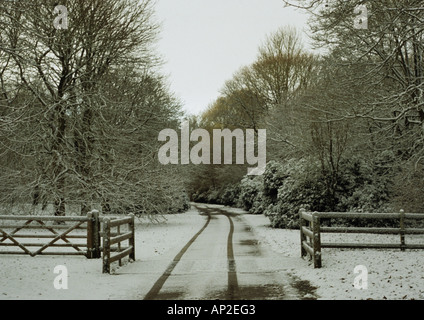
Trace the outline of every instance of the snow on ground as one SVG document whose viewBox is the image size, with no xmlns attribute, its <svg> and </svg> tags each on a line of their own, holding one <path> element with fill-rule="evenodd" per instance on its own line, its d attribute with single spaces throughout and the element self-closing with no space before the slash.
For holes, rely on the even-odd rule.
<svg viewBox="0 0 424 320">
<path fill-rule="evenodd" d="M 379 300 L 424 299 L 424 250 L 408 250 L 404 252 L 394 249 L 340 249 L 322 248 L 322 268 L 314 269 L 312 263 L 306 259 L 299 258 L 299 262 L 295 267 L 294 274 L 303 280 L 309 280 L 313 286 L 318 288 L 316 292 L 319 299 L 332 300 L 343 300 L 372 299 Z M 290 257 L 300 257 L 300 235 L 298 230 L 292 230 L 274 229 L 269 227 L 269 219 L 261 215 L 245 215 L 244 218 L 253 226 L 258 238 L 272 247 L 274 251 Z M 322 234 L 322 242 L 338 242 L 399 243 L 399 236 L 339 234 Z M 363 271 L 358 271 L 354 274 L 355 267 L 360 265 L 366 267 L 368 274 L 368 288 L 360 290 L 355 288 L 354 283 L 356 277 L 363 275 Z M 424 236 L 406 236 L 406 241 L 410 243 L 424 243 Z"/>
<path fill-rule="evenodd" d="M 144 291 L 149 289 L 156 276 L 152 279 L 148 279 L 135 275 L 114 275 L 102 274 L 102 259 L 89 260 L 82 256 L 40 256 L 32 257 L 25 255 L 0 255 L 0 300 L 12 299 L 17 300 L 59 300 L 63 299 L 80 300 L 101 300 L 136 299 Z M 163 223 L 153 223 L 146 219 L 136 219 L 136 260 L 133 264 L 166 256 L 164 267 L 171 261 L 176 252 L 180 250 L 203 225 L 206 220 L 196 210 L 192 209 L 183 214 L 168 215 Z M 63 275 L 63 273 L 54 273 L 54 268 L 59 265 L 66 266 L 68 273 L 68 290 L 55 290 L 54 283 L 56 277 Z M 114 267 L 117 274 L 120 270 L 119 266 L 115 262 Z M 130 267 L 123 265 L 122 270 Z M 164 271 L 158 270 L 159 274 Z"/>
<path fill-rule="evenodd" d="M 294 275 L 303 280 L 307 280 L 317 288 L 316 293 L 319 299 L 333 300 L 374 299 L 398 300 L 403 299 L 424 299 L 424 250 L 410 250 L 404 251 L 383 249 L 322 249 L 323 268 L 315 270 L 309 260 L 300 258 L 300 236 L 298 230 L 273 229 L 269 227 L 269 219 L 261 215 L 244 214 L 244 218 L 252 227 L 258 239 L 280 254 L 292 258 L 296 263 L 288 268 Z M 0 255 L 0 300 L 13 299 L 71 299 L 80 300 L 93 299 L 98 300 L 135 299 L 141 295 L 140 288 L 149 289 L 156 278 L 146 279 L 133 274 L 117 275 L 102 274 L 102 259 L 89 260 L 84 257 L 72 256 L 48 256 Z M 129 266 L 115 268 L 117 274 L 122 270 L 130 270 L 134 264 L 163 257 L 164 267 L 204 224 L 206 220 L 194 208 L 183 214 L 167 216 L 164 223 L 152 223 L 147 220 L 136 219 L 136 261 Z M 375 235 L 350 235 L 324 234 L 323 241 L 347 241 L 385 242 L 389 239 L 377 239 Z M 68 290 L 55 290 L 53 283 L 58 274 L 54 273 L 54 268 L 58 265 L 66 266 L 68 271 Z M 363 290 L 354 289 L 354 279 L 362 273 L 355 274 L 354 270 L 357 265 L 365 266 L 368 271 L 368 289 Z M 227 209 L 243 215 L 244 210 L 225 207 Z M 420 237 L 417 241 L 424 243 L 424 238 Z M 393 241 L 400 240 L 396 236 Z"/>
</svg>

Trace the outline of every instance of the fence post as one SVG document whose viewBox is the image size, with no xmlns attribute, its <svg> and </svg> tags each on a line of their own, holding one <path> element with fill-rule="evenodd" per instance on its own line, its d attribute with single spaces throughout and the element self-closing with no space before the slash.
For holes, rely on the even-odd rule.
<svg viewBox="0 0 424 320">
<path fill-rule="evenodd" d="M 400 212 L 400 235 L 401 247 L 401 251 L 405 251 L 405 217 L 405 213 L 403 209 L 401 209 Z"/>
<path fill-rule="evenodd" d="M 303 214 L 305 211 L 304 207 L 299 210 L 299 216 L 300 234 L 300 238 L 301 256 L 302 258 L 307 255 L 307 254 L 306 250 L 303 247 L 303 242 L 306 241 L 306 237 L 303 232 L 303 229 L 302 229 L 305 225 L 303 217 Z"/>
<path fill-rule="evenodd" d="M 93 212 L 88 212 L 87 215 L 87 253 L 86 255 L 87 259 L 92 259 L 93 257 L 93 245 L 94 247 L 93 238 L 93 233 L 94 229 L 93 224 Z"/>
<path fill-rule="evenodd" d="M 103 248 L 103 273 L 110 273 L 110 230 L 110 219 L 105 217 L 104 222 L 104 227 Z"/>
<path fill-rule="evenodd" d="M 87 258 L 90 259 L 101 258 L 100 247 L 100 229 L 99 212 L 96 210 L 91 210 L 87 215 Z"/>
<path fill-rule="evenodd" d="M 94 258 L 101 258 L 101 233 L 100 218 L 100 214 L 98 210 L 93 210 L 93 220 L 94 218 L 93 225 L 93 238 L 94 248 L 93 252 Z"/>
<path fill-rule="evenodd" d="M 121 252 L 121 242 L 118 242 L 117 245 L 117 251 L 118 253 Z M 117 228 L 117 236 L 121 235 L 121 230 L 120 226 L 122 225 L 118 225 Z M 122 259 L 119 259 L 118 262 L 119 262 L 119 266 L 122 266 Z"/>
<path fill-rule="evenodd" d="M 131 221 L 129 225 L 129 230 L 132 234 L 132 236 L 129 240 L 129 246 L 132 246 L 133 249 L 129 255 L 129 258 L 135 261 L 135 215 L 130 213 Z"/>
<path fill-rule="evenodd" d="M 312 213 L 313 220 L 312 224 L 313 236 L 313 248 L 314 258 L 313 256 L 314 262 L 314 268 L 321 268 L 322 264 L 321 257 L 321 249 L 320 228 L 320 219 L 317 212 Z"/>
</svg>

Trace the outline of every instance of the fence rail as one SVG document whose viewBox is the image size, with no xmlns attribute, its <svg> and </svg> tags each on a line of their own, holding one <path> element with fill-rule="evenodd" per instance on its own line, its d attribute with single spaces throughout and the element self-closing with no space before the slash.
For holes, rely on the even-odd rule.
<svg viewBox="0 0 424 320">
<path fill-rule="evenodd" d="M 122 265 L 122 259 L 128 256 L 131 260 L 135 260 L 135 223 L 133 214 L 123 218 L 119 217 L 108 217 L 100 216 L 98 210 L 93 210 L 85 216 L 30 216 L 0 215 L 0 248 L 5 247 L 0 251 L 0 255 L 7 254 L 25 254 L 33 257 L 39 255 L 83 255 L 90 259 L 101 258 L 103 252 L 103 273 L 110 273 L 110 265 L 117 261 Z M 128 241 L 128 246 L 121 245 L 123 241 Z M 46 251 L 47 248 L 54 248 L 54 251 Z M 32 248 L 38 248 L 32 252 Z M 103 221 L 103 228 L 100 227 Z"/>
<path fill-rule="evenodd" d="M 408 219 L 424 220 L 424 214 L 407 214 L 402 210 L 398 213 L 363 213 L 313 212 L 307 212 L 302 208 L 299 213 L 300 221 L 300 229 L 301 257 L 310 256 L 313 261 L 314 268 L 322 268 L 322 259 L 321 248 L 347 248 L 351 249 L 358 248 L 384 248 L 399 249 L 403 251 L 407 249 L 424 249 L 424 244 L 406 244 L 405 239 L 405 235 L 417 235 L 424 234 L 424 229 L 420 228 L 405 228 L 405 220 Z M 374 243 L 321 243 L 321 233 L 331 233 L 392 234 L 396 234 L 400 235 L 400 244 Z M 332 218 L 363 219 L 390 219 L 399 220 L 399 228 L 341 227 L 327 227 L 321 226 L 321 219 L 330 219 Z"/>
<path fill-rule="evenodd" d="M 0 250 L 0 254 L 26 254 L 33 257 L 37 255 L 84 255 L 88 258 L 99 258 L 101 254 L 100 249 L 100 225 L 99 216 L 97 211 L 92 211 L 84 217 L 69 216 L 65 217 L 51 216 L 20 216 L 0 215 L 0 243 L 0 247 L 16 247 L 21 250 Z M 46 251 L 47 248 L 63 248 L 65 247 L 75 249 L 71 251 Z M 29 231 L 27 230 L 48 231 L 48 233 L 20 233 L 21 230 Z M 44 242 L 35 242 L 34 239 L 51 239 L 50 241 Z M 70 234 L 79 230 L 86 230 L 86 232 L 78 234 Z M 75 239 L 85 239 L 85 242 L 75 242 Z M 34 252 L 29 249 L 34 247 L 39 247 Z M 28 242 L 21 242 L 23 238 Z M 61 239 L 64 243 L 58 243 Z M 53 224 L 48 224 L 48 222 L 53 222 Z"/>
<path fill-rule="evenodd" d="M 119 218 L 111 220 L 110 218 L 104 218 L 103 223 L 103 273 L 110 273 L 112 263 L 118 261 L 120 266 L 122 263 L 122 259 L 128 256 L 130 260 L 135 260 L 135 231 L 134 216 L 132 213 L 129 217 L 123 218 Z M 121 242 L 126 241 L 128 240 L 128 247 L 122 247 Z M 121 230 L 121 226 L 128 226 L 126 231 Z M 112 232 L 112 228 L 116 228 L 116 232 Z"/>
</svg>

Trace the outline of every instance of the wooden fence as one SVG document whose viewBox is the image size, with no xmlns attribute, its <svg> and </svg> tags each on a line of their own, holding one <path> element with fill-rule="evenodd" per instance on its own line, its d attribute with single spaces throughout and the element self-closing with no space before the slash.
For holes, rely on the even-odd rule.
<svg viewBox="0 0 424 320">
<path fill-rule="evenodd" d="M 14 247 L 15 250 L 0 250 L 0 254 L 26 254 L 33 257 L 37 255 L 85 255 L 88 259 L 96 258 L 100 258 L 101 254 L 100 241 L 100 223 L 98 211 L 92 211 L 84 217 L 80 216 L 18 216 L 4 215 L 0 216 L 0 247 Z M 62 251 L 56 249 L 65 247 L 72 250 Z M 34 247 L 39 247 L 34 252 L 29 249 Z M 43 239 L 51 239 L 46 242 L 39 242 Z M 47 251 L 48 248 L 56 248 L 52 251 Z M 30 230 L 30 233 L 21 233 Z M 16 248 L 22 249 L 17 251 Z M 22 242 L 23 240 L 28 242 Z"/>
<path fill-rule="evenodd" d="M 134 216 L 132 213 L 129 217 L 123 218 L 119 218 L 111 219 L 106 217 L 103 221 L 103 273 L 110 273 L 112 263 L 118 261 L 120 266 L 122 263 L 122 259 L 127 256 L 132 260 L 135 260 L 135 231 Z M 128 247 L 122 247 L 121 242 L 125 241 L 128 240 Z M 127 230 L 121 230 L 125 225 Z M 116 228 L 116 231 L 112 232 L 112 228 Z"/>
<path fill-rule="evenodd" d="M 424 244 L 406 244 L 405 239 L 405 235 L 420 235 L 424 234 L 424 229 L 420 228 L 405 228 L 405 220 L 409 219 L 413 220 L 424 219 L 424 214 L 405 214 L 402 209 L 399 213 L 341 213 L 335 212 L 329 213 L 307 212 L 301 208 L 299 213 L 300 219 L 301 255 L 303 257 L 309 255 L 313 260 L 314 268 L 321 268 L 322 264 L 322 259 L 321 248 L 391 248 L 404 250 L 407 249 L 424 249 Z M 321 233 L 355 233 L 378 234 L 396 234 L 400 236 L 400 244 L 389 243 L 321 243 Z M 356 219 L 386 219 L 399 220 L 399 228 L 358 227 L 331 227 L 321 226 L 321 219 L 331 219 L 333 218 Z"/>
</svg>

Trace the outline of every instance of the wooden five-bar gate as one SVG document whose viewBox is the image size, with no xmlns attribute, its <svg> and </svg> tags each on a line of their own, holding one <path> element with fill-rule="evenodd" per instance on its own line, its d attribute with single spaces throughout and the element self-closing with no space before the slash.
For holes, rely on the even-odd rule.
<svg viewBox="0 0 424 320">
<path fill-rule="evenodd" d="M 405 240 L 405 235 L 424 235 L 424 228 L 406 228 L 405 224 L 405 220 L 424 220 L 424 214 L 407 214 L 402 210 L 398 213 L 351 213 L 329 212 L 307 212 L 301 208 L 299 213 L 300 219 L 300 229 L 301 257 L 309 255 L 313 261 L 314 268 L 321 268 L 322 264 L 322 257 L 321 248 L 346 248 L 350 249 L 361 248 L 365 249 L 374 248 L 379 249 L 383 248 L 390 249 L 399 249 L 403 251 L 406 249 L 424 249 L 424 244 L 407 244 Z M 400 236 L 400 243 L 321 243 L 321 233 L 351 233 L 374 234 L 396 234 Z M 382 220 L 386 219 L 399 220 L 399 228 L 357 227 L 333 227 L 321 226 L 321 219 L 333 219 L 331 218 L 356 219 L 377 219 Z"/>
<path fill-rule="evenodd" d="M 134 216 L 132 213 L 129 217 L 123 218 L 117 218 L 113 219 L 107 218 L 104 219 L 103 246 L 103 273 L 110 273 L 111 268 L 110 267 L 112 263 L 118 261 L 120 266 L 122 265 L 122 259 L 127 256 L 132 260 L 135 260 L 135 231 Z M 128 240 L 128 247 L 122 247 L 121 242 L 125 241 Z"/>
<path fill-rule="evenodd" d="M 93 211 L 84 216 L 39 216 L 33 215 L 29 216 L 9 215 L 4 215 L 0 216 L 0 247 L 9 247 L 13 250 L 0 250 L 0 254 L 26 254 L 33 257 L 39 255 L 83 255 L 90 259 L 95 258 L 100 258 L 100 222 L 98 212 Z M 54 248 L 54 250 L 47 251 L 48 248 Z M 65 251 L 64 247 L 70 249 Z M 18 248 L 22 250 L 16 250 Z"/>
<path fill-rule="evenodd" d="M 42 216 L 32 215 L 28 216 L 14 215 L 0 215 L 0 254 L 22 254 L 34 257 L 38 255 L 82 255 L 90 259 L 101 259 L 103 251 L 103 272 L 110 273 L 110 264 L 118 260 L 121 266 L 121 260 L 128 255 L 130 259 L 135 260 L 135 233 L 134 214 L 124 218 L 117 218 L 101 217 L 98 211 L 94 210 L 84 216 Z M 122 247 L 121 242 L 126 240 L 130 243 L 127 247 Z M 110 232 L 113 227 L 118 229 L 114 232 Z M 127 230 L 123 230 L 127 226 Z"/>
</svg>

